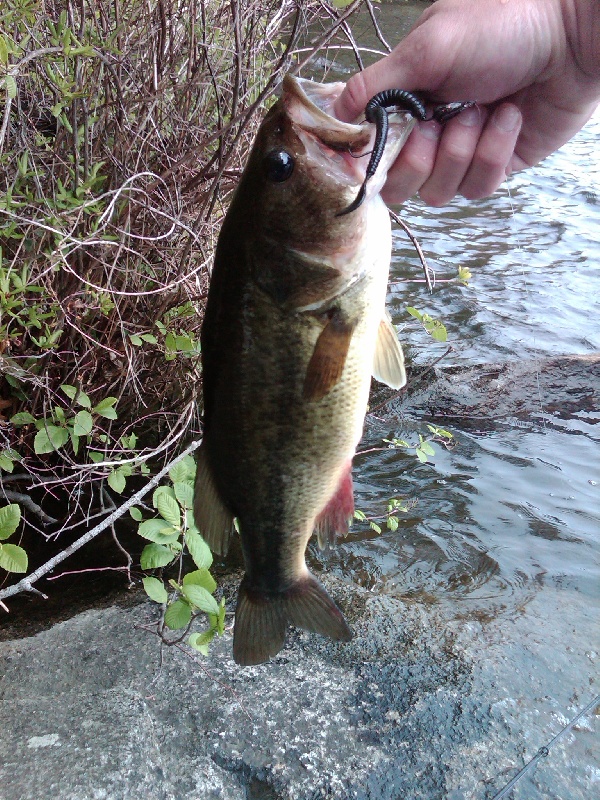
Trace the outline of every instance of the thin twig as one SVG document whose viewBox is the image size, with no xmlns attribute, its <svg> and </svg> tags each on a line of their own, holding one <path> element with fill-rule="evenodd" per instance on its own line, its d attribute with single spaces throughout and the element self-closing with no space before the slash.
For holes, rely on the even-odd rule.
<svg viewBox="0 0 600 800">
<path fill-rule="evenodd" d="M 46 524 L 54 524 L 59 521 L 43 511 L 43 509 L 33 501 L 29 495 L 4 488 L 1 484 L 2 482 L 0 479 L 0 493 L 6 500 L 13 501 L 20 503 L 28 510 L 37 516 Z"/>
<path fill-rule="evenodd" d="M 366 0 L 366 5 L 374 28 L 376 32 L 378 38 L 384 46 L 389 54 L 392 49 L 386 40 L 378 24 L 371 0 Z"/>
<path fill-rule="evenodd" d="M 433 284 L 430 278 L 430 272 L 434 273 L 434 282 L 435 280 L 435 274 L 429 267 L 427 263 L 421 247 L 418 241 L 407 224 L 395 212 L 388 208 L 388 211 L 391 218 L 403 229 L 410 239 L 419 257 L 424 273 L 427 286 L 431 293 L 433 290 Z"/>
<path fill-rule="evenodd" d="M 314 42 L 310 51 L 290 73 L 296 76 L 307 63 L 311 60 L 313 56 L 327 44 L 336 34 L 337 30 L 345 21 L 352 14 L 362 5 L 363 0 L 354 0 L 337 20 L 332 27 L 315 42 Z"/>
</svg>

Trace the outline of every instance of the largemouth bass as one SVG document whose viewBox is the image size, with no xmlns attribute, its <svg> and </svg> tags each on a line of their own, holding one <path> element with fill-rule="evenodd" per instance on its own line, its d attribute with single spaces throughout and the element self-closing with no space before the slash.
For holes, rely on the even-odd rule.
<svg viewBox="0 0 600 800">
<path fill-rule="evenodd" d="M 233 651 L 236 662 L 243 665 L 262 663 L 282 650 L 288 623 L 343 641 L 352 637 L 342 613 L 305 565 L 305 549 L 315 530 L 322 546 L 347 533 L 354 512 L 351 464 L 364 425 L 371 375 L 398 389 L 405 383 L 402 351 L 384 307 L 391 250 L 391 230 L 388 212 L 379 194 L 387 172 L 415 123 L 410 113 L 391 114 L 387 144 L 377 171 L 369 180 L 364 201 L 354 212 L 340 216 L 362 185 L 376 127 L 370 123 L 350 124 L 338 121 L 328 113 L 344 85 L 315 83 L 286 76 L 281 97 L 269 111 L 258 132 L 245 169 L 220 232 L 201 336 L 204 402 L 204 438 L 198 457 L 194 512 L 198 528 L 215 554 L 225 554 L 237 517 L 245 564 L 236 610 Z"/>
</svg>

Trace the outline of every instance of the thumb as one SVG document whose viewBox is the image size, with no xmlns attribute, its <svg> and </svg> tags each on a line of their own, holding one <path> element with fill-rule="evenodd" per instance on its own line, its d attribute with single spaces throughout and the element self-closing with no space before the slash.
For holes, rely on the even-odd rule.
<svg viewBox="0 0 600 800">
<path fill-rule="evenodd" d="M 450 66 L 440 54 L 446 52 L 438 39 L 431 36 L 433 25 L 419 24 L 397 46 L 390 54 L 366 69 L 352 76 L 335 102 L 333 111 L 336 117 L 343 121 L 353 121 L 363 113 L 368 102 L 375 94 L 386 89 L 397 88 L 409 91 L 418 90 L 433 94 L 447 77 Z M 447 30 L 441 35 L 447 41 L 451 32 Z"/>
</svg>

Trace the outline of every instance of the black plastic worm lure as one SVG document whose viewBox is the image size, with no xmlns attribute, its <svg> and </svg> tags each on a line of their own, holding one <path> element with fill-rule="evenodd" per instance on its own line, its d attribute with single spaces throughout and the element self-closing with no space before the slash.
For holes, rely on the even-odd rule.
<svg viewBox="0 0 600 800">
<path fill-rule="evenodd" d="M 346 208 L 336 214 L 336 216 L 346 215 L 357 209 L 362 203 L 366 194 L 366 186 L 368 181 L 375 173 L 382 157 L 387 139 L 388 127 L 388 108 L 394 107 L 403 109 L 422 121 L 434 120 L 443 124 L 462 111 L 475 105 L 474 101 L 456 102 L 436 106 L 429 117 L 423 102 L 418 96 L 404 90 L 396 89 L 388 89 L 377 94 L 369 100 L 365 109 L 365 119 L 376 125 L 376 134 L 373 148 L 363 183 L 355 200 Z"/>
</svg>

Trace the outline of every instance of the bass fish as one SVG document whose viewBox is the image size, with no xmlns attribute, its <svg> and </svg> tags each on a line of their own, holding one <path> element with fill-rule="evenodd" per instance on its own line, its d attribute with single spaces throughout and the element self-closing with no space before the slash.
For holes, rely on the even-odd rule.
<svg viewBox="0 0 600 800">
<path fill-rule="evenodd" d="M 237 518 L 245 565 L 235 616 L 233 652 L 236 663 L 247 666 L 267 661 L 282 649 L 288 624 L 347 642 L 352 634 L 339 608 L 307 569 L 304 552 L 314 531 L 321 546 L 333 543 L 338 535 L 346 535 L 353 515 L 352 460 L 362 433 L 372 375 L 397 390 L 406 383 L 402 351 L 384 306 L 391 253 L 391 228 L 387 209 L 379 194 L 387 173 L 415 123 L 411 113 L 390 114 L 386 148 L 374 176 L 370 176 L 361 205 L 350 213 L 343 213 L 365 182 L 365 170 L 376 132 L 373 123 L 348 124 L 333 118 L 330 110 L 345 84 L 321 84 L 286 76 L 280 97 L 262 123 L 220 232 L 201 334 L 204 405 L 204 437 L 198 456 L 194 509 L 196 525 L 214 553 L 225 555 Z"/>
</svg>

